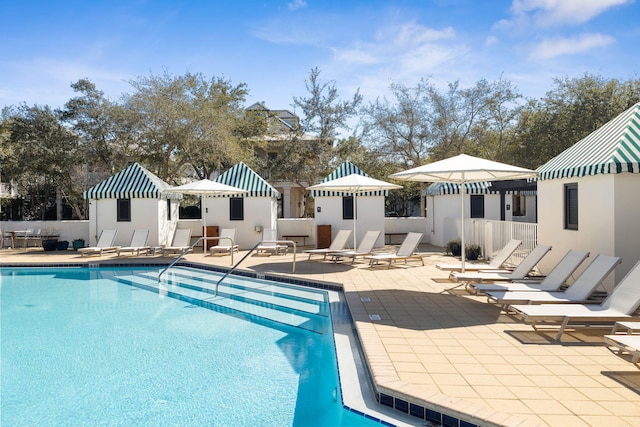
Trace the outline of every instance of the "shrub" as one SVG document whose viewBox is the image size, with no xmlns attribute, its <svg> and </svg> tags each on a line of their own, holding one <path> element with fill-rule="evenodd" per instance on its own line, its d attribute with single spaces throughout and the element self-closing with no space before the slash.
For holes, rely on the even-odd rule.
<svg viewBox="0 0 640 427">
<path fill-rule="evenodd" d="M 460 239 L 455 239 L 447 242 L 446 247 L 446 253 L 455 256 L 460 256 L 461 254 L 461 243 Z"/>
</svg>

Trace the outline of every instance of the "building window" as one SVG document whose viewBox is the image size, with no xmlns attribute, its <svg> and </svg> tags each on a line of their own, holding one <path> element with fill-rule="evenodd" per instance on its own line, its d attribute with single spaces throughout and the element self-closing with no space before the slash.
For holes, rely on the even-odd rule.
<svg viewBox="0 0 640 427">
<path fill-rule="evenodd" d="M 131 204 L 130 199 L 117 199 L 117 222 L 131 222 Z"/>
<path fill-rule="evenodd" d="M 354 218 L 354 197 L 352 196 L 343 196 L 342 200 L 343 214 L 343 219 L 348 220 L 353 220 Z"/>
<path fill-rule="evenodd" d="M 578 187 L 577 183 L 572 183 L 570 184 L 565 184 L 564 189 L 564 219 L 565 229 L 572 230 L 578 230 Z"/>
<path fill-rule="evenodd" d="M 471 205 L 470 218 L 484 218 L 484 195 L 471 195 L 470 198 Z"/>
<path fill-rule="evenodd" d="M 244 220 L 244 198 L 230 198 L 230 221 L 240 221 Z"/>
<path fill-rule="evenodd" d="M 167 220 L 170 221 L 171 221 L 171 214 L 172 216 L 171 209 L 171 200 L 169 199 L 167 199 Z"/>
</svg>

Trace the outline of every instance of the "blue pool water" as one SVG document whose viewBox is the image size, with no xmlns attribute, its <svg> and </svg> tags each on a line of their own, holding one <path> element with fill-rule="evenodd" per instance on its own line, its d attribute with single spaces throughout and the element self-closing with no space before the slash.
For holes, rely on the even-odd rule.
<svg viewBox="0 0 640 427">
<path fill-rule="evenodd" d="M 223 283 L 217 296 L 209 292 L 219 277 L 219 273 L 179 267 L 173 268 L 159 288 L 156 268 L 71 268 L 3 269 L 0 276 L 1 352 L 1 426 L 8 426 L 306 426 L 367 426 L 380 424 L 343 409 L 340 400 L 340 391 L 327 296 L 323 291 L 230 276 Z"/>
</svg>

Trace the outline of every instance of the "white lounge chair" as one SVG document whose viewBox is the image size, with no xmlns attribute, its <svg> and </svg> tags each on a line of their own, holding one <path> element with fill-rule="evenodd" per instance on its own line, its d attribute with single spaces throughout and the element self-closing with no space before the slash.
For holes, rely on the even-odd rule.
<svg viewBox="0 0 640 427">
<path fill-rule="evenodd" d="M 176 229 L 174 235 L 173 240 L 171 245 L 162 249 L 162 256 L 164 256 L 168 253 L 181 253 L 185 251 L 191 247 L 190 240 L 191 242 L 191 229 Z"/>
<path fill-rule="evenodd" d="M 543 280 L 529 280 L 518 282 L 492 283 L 468 283 L 466 287 L 467 289 L 476 293 L 476 294 L 491 291 L 555 291 L 560 289 L 579 266 L 589 256 L 589 252 L 583 251 L 569 250 L 565 255 L 547 275 Z"/>
<path fill-rule="evenodd" d="M 114 252 L 119 248 L 114 243 L 117 234 L 117 230 L 109 229 L 104 229 L 101 233 L 96 246 L 77 249 L 81 256 L 90 255 L 94 255 L 96 254 L 100 256 L 104 253 Z"/>
<path fill-rule="evenodd" d="M 134 253 L 139 256 L 141 251 L 145 251 L 151 248 L 147 244 L 149 234 L 149 230 L 139 229 L 141 230 L 134 230 L 129 246 L 123 247 L 119 247 L 117 250 L 117 255 L 119 256 L 123 253 L 127 252 Z"/>
<path fill-rule="evenodd" d="M 505 263 L 522 243 L 522 241 L 520 240 L 513 239 L 506 244 L 503 248 L 494 255 L 489 263 L 465 263 L 465 270 L 468 271 L 487 270 L 502 269 Z M 443 270 L 461 270 L 461 263 L 455 264 L 436 264 L 436 267 Z"/>
<path fill-rule="evenodd" d="M 285 245 L 277 243 L 277 229 L 264 229 L 263 231 L 262 240 L 261 244 L 256 248 L 256 253 L 272 253 L 277 255 L 281 254 L 285 255 L 288 249 L 288 245 Z"/>
<path fill-rule="evenodd" d="M 531 323 L 535 330 L 541 325 L 561 325 L 555 339 L 559 340 L 567 327 L 605 325 L 610 326 L 617 321 L 640 320 L 640 316 L 633 316 L 640 305 L 640 260 L 620 282 L 613 290 L 610 295 L 599 304 L 553 304 L 531 305 L 513 305 L 509 307 L 519 315 L 525 323 Z"/>
<path fill-rule="evenodd" d="M 423 233 L 409 232 L 405 237 L 402 244 L 395 253 L 380 253 L 367 256 L 367 257 L 371 266 L 377 265 L 384 261 L 388 263 L 387 268 L 389 268 L 393 262 L 402 261 L 406 264 L 410 259 L 419 260 L 424 265 L 423 256 L 415 254 L 415 252 L 422 238 Z"/>
<path fill-rule="evenodd" d="M 513 271 L 507 272 L 488 271 L 480 270 L 476 272 L 453 272 L 449 275 L 451 279 L 462 282 L 473 282 L 514 281 L 521 280 L 528 276 L 542 258 L 551 250 L 551 246 L 545 245 L 537 245 L 516 267 Z"/>
<path fill-rule="evenodd" d="M 640 335 L 605 335 L 604 340 L 605 344 L 609 347 L 614 347 L 618 348 L 618 353 L 621 354 L 624 352 L 627 352 L 631 354 L 631 362 L 636 364 L 640 358 Z"/>
<path fill-rule="evenodd" d="M 504 307 L 514 304 L 523 304 L 578 303 L 587 303 L 588 299 L 595 290 L 602 282 L 615 268 L 622 260 L 618 257 L 607 256 L 598 254 L 593 260 L 582 272 L 576 280 L 564 291 L 541 291 L 537 292 L 519 291 L 493 291 L 487 292 L 488 301 L 500 304 Z"/>
<path fill-rule="evenodd" d="M 219 238 L 216 245 L 210 247 L 209 250 L 210 254 L 231 254 L 231 250 L 236 252 L 240 249 L 236 243 L 235 245 L 236 237 L 236 229 L 221 229 L 220 231 Z"/>
<path fill-rule="evenodd" d="M 381 232 L 379 231 L 368 230 L 358 246 L 358 247 L 353 250 L 339 251 L 330 253 L 331 260 L 334 262 L 340 261 L 344 258 L 352 258 L 352 264 L 354 263 L 356 258 L 360 256 L 364 257 L 365 256 L 370 255 Z"/>
<path fill-rule="evenodd" d="M 338 232 L 328 248 L 324 248 L 304 250 L 303 253 L 308 253 L 308 260 L 310 260 L 312 255 L 322 255 L 324 260 L 326 260 L 327 255 L 332 252 L 340 251 L 344 249 L 352 233 L 353 230 L 343 229 L 338 231 Z"/>
</svg>

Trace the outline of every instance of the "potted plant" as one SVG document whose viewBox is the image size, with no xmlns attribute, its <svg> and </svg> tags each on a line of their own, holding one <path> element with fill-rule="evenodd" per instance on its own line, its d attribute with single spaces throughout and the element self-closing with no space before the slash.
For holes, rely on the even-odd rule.
<svg viewBox="0 0 640 427">
<path fill-rule="evenodd" d="M 454 239 L 449 241 L 448 241 L 446 245 L 446 253 L 455 256 L 460 256 L 461 254 L 461 243 L 460 239 Z"/>
<path fill-rule="evenodd" d="M 73 250 L 77 251 L 80 247 L 81 248 L 85 246 L 85 240 L 80 238 L 76 239 L 74 239 L 72 243 Z"/>
<path fill-rule="evenodd" d="M 465 253 L 466 259 L 471 260 L 476 260 L 480 257 L 481 253 L 481 249 L 480 245 L 476 244 L 468 244 L 464 246 L 466 246 Z"/>
<path fill-rule="evenodd" d="M 53 238 L 48 238 L 50 239 L 43 239 L 42 242 L 42 246 L 44 251 L 53 251 L 57 250 L 58 244 L 58 240 Z"/>
</svg>

